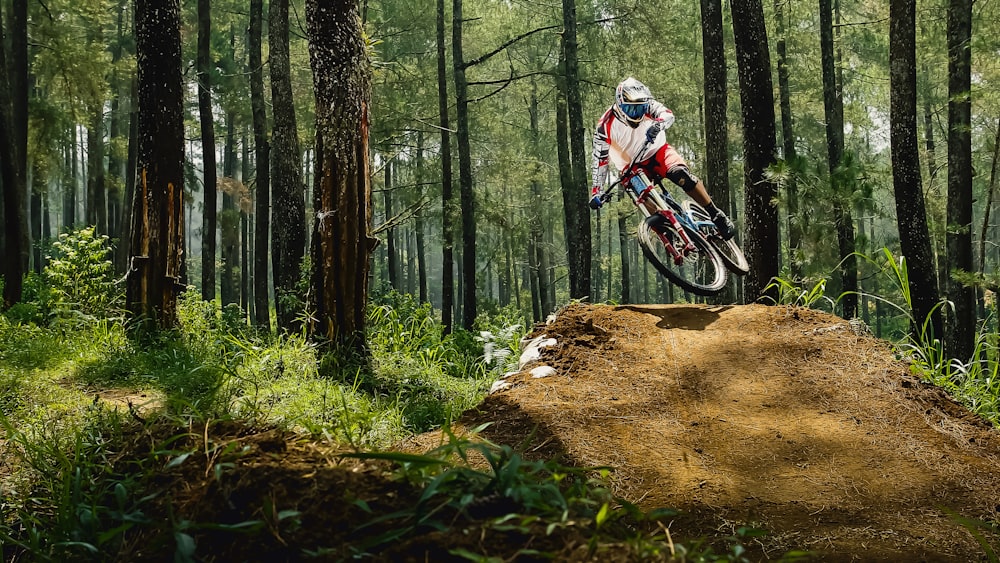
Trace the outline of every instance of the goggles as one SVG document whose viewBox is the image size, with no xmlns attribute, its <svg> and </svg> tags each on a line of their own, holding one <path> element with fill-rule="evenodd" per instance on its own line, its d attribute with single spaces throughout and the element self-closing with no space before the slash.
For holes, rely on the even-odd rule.
<svg viewBox="0 0 1000 563">
<path fill-rule="evenodd" d="M 639 119 L 647 112 L 648 106 L 648 102 L 642 102 L 640 103 L 621 103 L 620 105 L 623 113 L 632 119 Z"/>
</svg>

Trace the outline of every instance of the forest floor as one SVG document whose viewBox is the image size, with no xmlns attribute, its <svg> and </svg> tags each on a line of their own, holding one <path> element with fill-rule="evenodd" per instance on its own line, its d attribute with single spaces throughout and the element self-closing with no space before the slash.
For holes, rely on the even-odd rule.
<svg viewBox="0 0 1000 563">
<path fill-rule="evenodd" d="M 843 319 L 811 310 L 788 307 L 651 305 L 615 306 L 572 304 L 532 334 L 556 339 L 473 411 L 465 413 L 452 430 L 461 433 L 490 421 L 481 435 L 492 442 L 514 446 L 531 459 L 558 459 L 566 466 L 614 468 L 609 481 L 615 495 L 644 509 L 671 508 L 679 513 L 665 522 L 675 542 L 707 541 L 721 546 L 743 525 L 767 531 L 745 543 L 752 561 L 776 560 L 791 550 L 809 550 L 817 561 L 980 561 L 988 554 L 974 534 L 996 548 L 999 538 L 960 520 L 996 520 L 1000 509 L 1000 433 L 934 388 L 919 382 L 884 342 L 854 331 Z M 167 519 L 196 538 L 198 560 L 299 560 L 304 549 L 321 560 L 351 557 L 344 546 L 357 539 L 356 524 L 415 505 L 420 492 L 390 478 L 393 470 L 381 462 L 345 460 L 329 448 L 281 431 L 247 429 L 229 423 L 190 429 L 191 460 L 169 464 L 157 477 L 160 494 L 146 514 Z M 512 535 L 492 540 L 454 514 L 442 518 L 452 526 L 416 537 L 393 537 L 393 528 L 373 523 L 367 539 L 382 545 L 374 559 L 386 561 L 459 560 L 448 552 L 458 548 L 510 558 L 511 545 L 558 553 L 557 561 L 622 561 L 635 557 L 626 551 L 595 554 L 586 550 L 586 538 L 570 533 Z M 123 551 L 129 560 L 168 560 L 173 549 L 140 532 Z M 196 522 L 238 522 L 251 520 L 271 531 L 251 537 L 233 537 L 239 526 L 198 528 Z M 442 443 L 441 431 L 415 437 L 401 448 L 420 453 Z M 139 455 L 157 441 L 139 434 L 121 455 Z M 528 370 L 543 364 L 556 369 L 549 377 L 533 378 Z M 234 450 L 240 454 L 232 463 L 217 463 Z M 280 521 L 294 512 L 294 527 Z"/>
</svg>

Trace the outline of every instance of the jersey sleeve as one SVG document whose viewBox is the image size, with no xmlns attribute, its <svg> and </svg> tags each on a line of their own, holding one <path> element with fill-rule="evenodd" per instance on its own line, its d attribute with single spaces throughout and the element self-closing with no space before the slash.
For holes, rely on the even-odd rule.
<svg viewBox="0 0 1000 563">
<path fill-rule="evenodd" d="M 599 121 L 595 129 L 593 140 L 592 179 L 592 195 L 596 194 L 606 182 L 608 172 L 608 168 L 610 144 L 610 132 L 611 120 L 613 116 L 610 108 L 602 117 Z"/>
<path fill-rule="evenodd" d="M 649 115 L 654 119 L 663 123 L 663 128 L 664 130 L 670 127 L 674 122 L 675 118 L 673 112 L 663 104 L 656 100 L 651 100 L 649 106 L 647 113 Z"/>
</svg>

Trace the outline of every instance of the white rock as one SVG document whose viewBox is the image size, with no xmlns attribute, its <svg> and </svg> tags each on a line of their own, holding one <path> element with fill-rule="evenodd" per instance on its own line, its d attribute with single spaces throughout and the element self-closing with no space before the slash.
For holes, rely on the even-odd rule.
<svg viewBox="0 0 1000 563">
<path fill-rule="evenodd" d="M 539 366 L 534 368 L 529 372 L 532 378 L 541 378 L 548 377 L 552 375 L 556 374 L 556 370 L 550 366 Z"/>
</svg>

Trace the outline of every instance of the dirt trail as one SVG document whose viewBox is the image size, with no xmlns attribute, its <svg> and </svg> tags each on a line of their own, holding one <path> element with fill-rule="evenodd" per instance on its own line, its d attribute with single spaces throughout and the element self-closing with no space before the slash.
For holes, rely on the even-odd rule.
<svg viewBox="0 0 1000 563">
<path fill-rule="evenodd" d="M 985 555 L 970 532 L 947 516 L 948 511 L 973 519 L 996 519 L 1000 501 L 1000 434 L 937 390 L 919 383 L 881 340 L 855 334 L 844 320 L 814 311 L 779 307 L 621 306 L 574 305 L 562 311 L 552 323 L 535 331 L 556 339 L 558 344 L 542 349 L 541 359 L 506 380 L 512 386 L 491 395 L 477 411 L 464 417 L 468 425 L 494 421 L 485 434 L 490 440 L 515 445 L 535 432 L 526 450 L 541 456 L 562 455 L 564 462 L 582 466 L 613 466 L 616 493 L 644 508 L 669 507 L 683 511 L 670 527 L 675 538 L 730 535 L 735 526 L 751 524 L 770 531 L 757 545 L 756 558 L 773 558 L 792 548 L 810 549 L 827 561 L 978 561 Z M 541 363 L 556 368 L 556 375 L 536 379 L 526 372 Z"/>
</svg>

